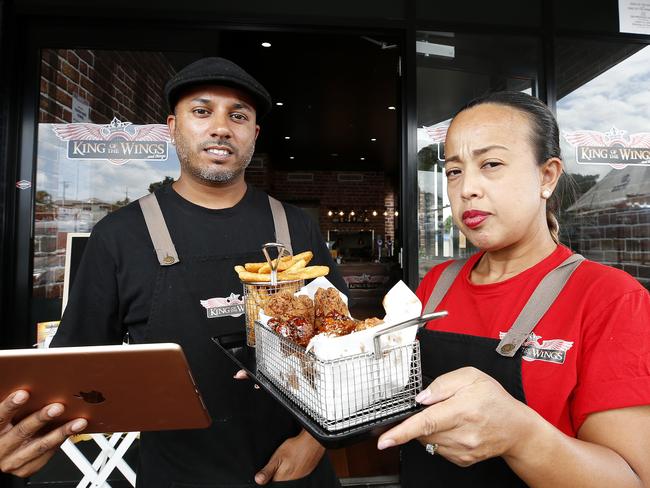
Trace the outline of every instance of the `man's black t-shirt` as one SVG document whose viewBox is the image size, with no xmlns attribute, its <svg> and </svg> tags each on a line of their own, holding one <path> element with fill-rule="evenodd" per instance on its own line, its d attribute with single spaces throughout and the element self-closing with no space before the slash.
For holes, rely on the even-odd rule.
<svg viewBox="0 0 650 488">
<path fill-rule="evenodd" d="M 175 303 L 176 290 L 188 291 L 193 278 L 179 271 L 191 269 L 187 264 L 211 257 L 210 263 L 224 263 L 206 269 L 218 286 L 218 279 L 228 290 L 237 281 L 232 263 L 234 256 L 253 255 L 263 262 L 262 245 L 275 240 L 275 228 L 267 194 L 249 186 L 242 200 L 232 208 L 213 210 L 198 206 L 184 199 L 169 184 L 155 192 L 180 261 L 176 274 L 173 266 L 166 270 L 164 303 L 160 303 L 160 289 L 156 287 L 158 273 L 161 269 L 139 204 L 135 202 L 107 216 L 96 225 L 85 249 L 59 330 L 51 344 L 55 346 L 69 346 L 120 343 L 128 330 L 134 339 L 149 341 L 141 330 L 147 325 L 154 300 L 158 311 L 163 304 L 169 312 L 184 314 L 188 299 L 208 298 L 179 293 L 186 298 Z M 236 366 L 207 353 L 200 335 L 208 326 L 198 323 L 169 328 L 169 315 L 153 315 L 152 322 L 157 322 L 155 339 L 160 337 L 160 326 L 167 332 L 166 341 L 183 343 L 191 366 L 213 418 L 213 425 L 208 429 L 143 433 L 141 440 L 138 487 L 183 486 L 214 486 L 226 484 L 251 485 L 254 473 L 267 463 L 274 451 L 284 440 L 297 434 L 297 426 L 283 410 L 270 399 L 256 394 L 251 386 L 232 379 Z M 316 224 L 304 212 L 290 205 L 284 205 L 294 253 L 310 250 L 315 254 L 312 263 L 329 265 L 331 269 L 328 279 L 342 291 L 345 285 L 330 257 Z M 311 477 L 309 486 L 337 486 L 332 469 L 324 458 Z M 194 283 L 205 282 L 201 280 L 194 276 Z M 232 320 L 241 320 L 243 330 L 244 316 Z"/>
<path fill-rule="evenodd" d="M 149 315 L 156 274 L 159 266 L 139 203 L 133 203 L 107 216 L 96 224 L 86 246 L 80 267 L 77 273 L 60 327 L 53 341 L 52 346 L 71 346 L 121 343 L 129 328 L 146 324 Z M 259 252 L 259 262 L 264 260 L 261 250 L 263 244 L 276 239 L 273 221 L 267 194 L 249 185 L 244 198 L 232 208 L 218 210 L 208 209 L 189 202 L 176 193 L 169 184 L 155 192 L 180 259 L 185 255 L 224 255 Z M 294 253 L 310 250 L 315 254 L 311 264 L 330 265 L 329 280 L 342 291 L 348 291 L 331 258 L 316 223 L 303 211 L 291 205 L 284 204 Z M 234 269 L 226 269 L 223 273 L 234 273 Z"/>
</svg>

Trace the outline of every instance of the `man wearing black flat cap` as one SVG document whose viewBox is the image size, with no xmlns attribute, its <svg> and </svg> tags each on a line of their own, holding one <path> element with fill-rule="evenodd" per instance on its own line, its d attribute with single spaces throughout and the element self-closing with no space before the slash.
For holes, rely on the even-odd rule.
<svg viewBox="0 0 650 488">
<path fill-rule="evenodd" d="M 322 447 L 263 391 L 248 382 L 234 379 L 237 367 L 212 344 L 211 337 L 243 330 L 243 317 L 236 306 L 213 308 L 205 304 L 211 299 L 237 305 L 243 289 L 233 269 L 235 265 L 261 260 L 261 248 L 265 242 L 281 241 L 296 253 L 312 249 L 315 263 L 330 265 L 329 279 L 342 291 L 346 288 L 333 263 L 315 223 L 298 208 L 281 203 L 244 183 L 244 172 L 251 159 L 260 128 L 257 122 L 272 109 L 271 98 L 263 86 L 236 64 L 222 58 L 205 58 L 188 65 L 168 81 L 164 91 L 172 113 L 166 120 L 182 166 L 180 179 L 105 217 L 96 225 L 88 242 L 53 346 L 120 344 L 126 335 L 131 342 L 176 342 L 182 345 L 214 423 L 206 430 L 142 432 L 137 486 L 149 488 L 177 487 L 190 488 L 242 487 L 293 480 L 296 486 L 339 486 Z M 48 405 L 10 430 L 0 433 L 0 469 L 25 477 L 41 468 L 67 436 L 84 428 L 84 421 L 73 421 L 42 437 L 37 433 L 48 421 Z M 0 416 L 11 416 L 25 400 L 19 396 L 10 396 L 0 404 Z M 37 442 L 17 442 L 26 438 Z"/>
</svg>

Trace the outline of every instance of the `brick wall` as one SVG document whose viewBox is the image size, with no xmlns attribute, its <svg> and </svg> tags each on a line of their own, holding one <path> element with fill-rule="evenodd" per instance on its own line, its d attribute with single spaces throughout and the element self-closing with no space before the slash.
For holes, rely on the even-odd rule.
<svg viewBox="0 0 650 488">
<path fill-rule="evenodd" d="M 246 178 L 249 183 L 268 192 L 280 200 L 301 205 L 312 204 L 319 207 L 319 221 L 322 234 L 327 237 L 327 230 L 334 230 L 354 232 L 373 229 L 376 235 L 381 235 L 388 239 L 394 240 L 396 218 L 394 214 L 396 207 L 395 192 L 391 181 L 385 177 L 384 172 L 353 172 L 364 179 L 359 182 L 340 182 L 338 175 L 347 173 L 332 171 L 308 171 L 300 172 L 301 176 L 313 175 L 313 181 L 290 181 L 290 176 L 297 174 L 287 171 L 275 171 L 267 168 L 247 169 Z M 342 219 L 338 214 L 339 210 L 345 212 Z M 350 211 L 355 211 L 355 216 L 350 217 Z M 328 215 L 329 211 L 333 212 L 332 216 Z M 376 217 L 371 213 L 377 211 Z"/>
<path fill-rule="evenodd" d="M 77 96 L 90 106 L 90 118 L 93 123 L 108 123 L 115 117 L 121 120 L 137 124 L 164 123 L 168 114 L 162 93 L 164 85 L 174 72 L 170 64 L 161 53 L 117 51 L 65 50 L 46 49 L 42 51 L 39 121 L 52 123 L 71 122 L 73 96 Z"/>
<path fill-rule="evenodd" d="M 569 245 L 577 252 L 582 254 L 589 259 L 624 270 L 641 282 L 646 288 L 650 289 L 650 208 L 638 208 L 632 207 L 620 209 L 605 209 L 597 213 L 578 215 L 574 217 L 568 231 L 571 241 Z"/>
<path fill-rule="evenodd" d="M 387 239 L 394 240 L 397 231 L 396 226 L 398 219 L 395 213 L 398 209 L 398 203 L 396 199 L 396 193 L 391 181 L 386 179 L 384 182 L 384 208 L 386 208 L 387 214 L 384 218 L 385 230 L 385 235 Z"/>
</svg>

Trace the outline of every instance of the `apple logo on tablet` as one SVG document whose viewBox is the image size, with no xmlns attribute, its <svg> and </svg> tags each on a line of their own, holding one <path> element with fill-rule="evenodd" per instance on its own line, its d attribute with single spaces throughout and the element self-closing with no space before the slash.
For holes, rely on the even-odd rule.
<svg viewBox="0 0 650 488">
<path fill-rule="evenodd" d="M 96 404 L 104 402 L 105 398 L 101 392 L 94 390 L 88 392 L 80 391 L 78 395 L 74 395 L 75 397 L 83 399 L 84 402 L 92 404 Z"/>
</svg>

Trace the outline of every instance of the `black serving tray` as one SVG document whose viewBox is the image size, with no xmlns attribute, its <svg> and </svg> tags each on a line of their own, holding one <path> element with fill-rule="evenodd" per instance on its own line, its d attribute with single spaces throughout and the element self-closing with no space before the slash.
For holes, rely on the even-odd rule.
<svg viewBox="0 0 650 488">
<path fill-rule="evenodd" d="M 353 444 L 370 437 L 377 437 L 394 425 L 424 408 L 418 405 L 410 409 L 369 422 L 333 432 L 323 428 L 303 411 L 295 402 L 282 392 L 262 374 L 258 372 L 256 365 L 255 349 L 246 345 L 245 333 L 214 337 L 213 340 L 218 348 L 241 368 L 246 371 L 251 380 L 267 392 L 278 402 L 298 421 L 300 425 L 322 444 L 325 448 L 338 448 Z"/>
</svg>

